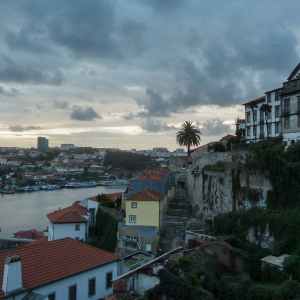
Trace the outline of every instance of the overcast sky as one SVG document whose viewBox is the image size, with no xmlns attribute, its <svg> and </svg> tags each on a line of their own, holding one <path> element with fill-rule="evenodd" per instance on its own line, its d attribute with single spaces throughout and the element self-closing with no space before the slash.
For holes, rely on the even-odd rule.
<svg viewBox="0 0 300 300">
<path fill-rule="evenodd" d="M 276 1 L 254 0 L 250 1 L 162 0 L 48 0 L 0 0 L 0 146 L 36 147 L 37 135 L 49 138 L 49 146 L 59 146 L 63 143 L 72 143 L 78 146 L 113 147 L 124 149 L 150 149 L 154 147 L 167 147 L 171 152 L 177 148 L 175 135 L 183 121 L 193 121 L 202 131 L 202 144 L 217 140 L 229 133 L 234 134 L 234 122 L 237 117 L 244 117 L 244 107 L 240 104 L 262 96 L 265 91 L 280 87 L 299 61 L 300 47 L 300 34 L 299 1 Z"/>
</svg>

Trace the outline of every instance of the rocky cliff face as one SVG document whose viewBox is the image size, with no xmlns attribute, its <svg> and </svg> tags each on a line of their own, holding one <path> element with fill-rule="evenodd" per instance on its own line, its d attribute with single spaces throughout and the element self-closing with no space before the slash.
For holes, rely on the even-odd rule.
<svg viewBox="0 0 300 300">
<path fill-rule="evenodd" d="M 250 168 L 234 160 L 237 155 L 230 152 L 222 153 L 197 153 L 193 154 L 192 164 L 189 164 L 186 170 L 186 187 L 188 200 L 192 208 L 192 217 L 197 221 L 203 222 L 203 218 L 209 218 L 221 213 L 225 213 L 234 210 L 248 209 L 253 206 L 265 207 L 267 193 L 272 187 L 262 170 Z M 218 164 L 224 168 L 217 168 Z"/>
</svg>

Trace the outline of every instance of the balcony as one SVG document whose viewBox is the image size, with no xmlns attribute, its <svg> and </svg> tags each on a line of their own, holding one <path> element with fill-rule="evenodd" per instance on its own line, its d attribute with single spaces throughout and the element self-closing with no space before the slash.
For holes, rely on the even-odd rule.
<svg viewBox="0 0 300 300">
<path fill-rule="evenodd" d="M 290 115 L 290 111 L 285 111 L 283 110 L 281 114 L 281 116 L 289 116 Z"/>
</svg>

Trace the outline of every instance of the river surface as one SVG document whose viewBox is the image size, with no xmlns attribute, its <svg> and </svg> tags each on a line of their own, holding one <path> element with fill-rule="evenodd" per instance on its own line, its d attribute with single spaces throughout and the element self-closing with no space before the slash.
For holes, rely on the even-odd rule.
<svg viewBox="0 0 300 300">
<path fill-rule="evenodd" d="M 71 189 L 65 188 L 57 190 L 47 191 L 40 190 L 40 191 L 10 194 L 0 195 L 0 227 L 1 229 L 0 236 L 5 237 L 13 236 L 13 233 L 22 230 L 27 230 L 34 229 L 42 231 L 46 229 L 48 222 L 47 214 L 56 210 L 72 205 L 75 201 L 80 200 L 103 193 L 107 194 L 125 191 L 126 186 L 99 186 L 95 187 Z"/>
</svg>

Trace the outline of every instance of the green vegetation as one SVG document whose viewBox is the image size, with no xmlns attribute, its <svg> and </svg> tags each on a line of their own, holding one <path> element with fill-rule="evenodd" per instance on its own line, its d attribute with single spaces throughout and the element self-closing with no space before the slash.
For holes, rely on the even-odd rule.
<svg viewBox="0 0 300 300">
<path fill-rule="evenodd" d="M 201 131 L 192 124 L 194 122 L 186 121 L 181 125 L 181 129 L 176 134 L 176 140 L 179 145 L 187 147 L 188 152 L 188 156 L 190 156 L 191 152 L 190 151 L 191 146 L 196 146 L 200 145 L 201 138 L 200 137 Z"/>
<path fill-rule="evenodd" d="M 110 252 L 114 252 L 116 248 L 117 242 L 117 233 L 118 223 L 110 214 L 106 213 L 99 208 L 96 217 L 96 226 L 95 233 L 97 240 L 95 240 L 91 243 L 92 245 L 102 249 Z"/>
<path fill-rule="evenodd" d="M 213 164 L 212 165 L 208 165 L 204 166 L 203 170 L 211 171 L 224 172 L 225 170 L 225 162 L 223 161 L 217 160 L 219 161 L 217 161 Z"/>
<path fill-rule="evenodd" d="M 137 154 L 125 152 L 117 151 L 119 152 L 113 151 L 108 151 L 105 156 L 104 162 L 104 166 L 111 166 L 114 168 L 121 168 L 132 171 L 149 169 L 152 168 L 159 166 L 159 163 L 155 161 L 152 161 L 150 156 L 146 156 L 141 154 Z"/>
</svg>

